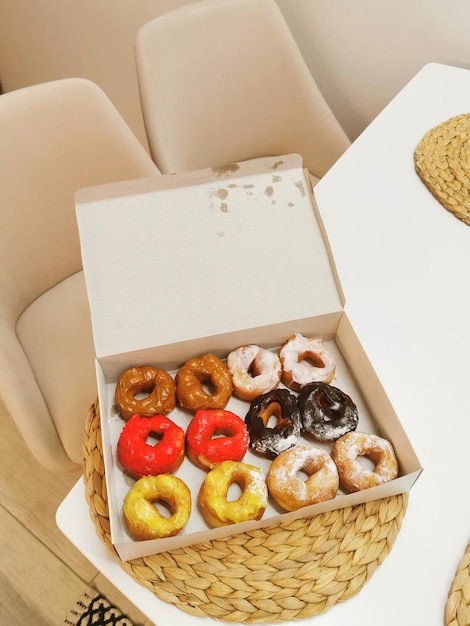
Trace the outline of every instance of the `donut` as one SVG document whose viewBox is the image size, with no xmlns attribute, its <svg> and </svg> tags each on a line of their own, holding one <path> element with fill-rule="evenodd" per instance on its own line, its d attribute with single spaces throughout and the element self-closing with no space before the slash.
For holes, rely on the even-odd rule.
<svg viewBox="0 0 470 626">
<path fill-rule="evenodd" d="M 301 445 L 297 445 L 279 454 L 272 462 L 267 475 L 267 484 L 269 493 L 282 508 L 288 511 L 293 511 L 303 507 L 335 498 L 339 485 L 338 471 L 332 459 L 328 453 L 320 448 Z M 301 471 L 306 473 L 308 477 L 304 482 L 296 475 Z"/>
<path fill-rule="evenodd" d="M 173 536 L 179 533 L 189 519 L 192 504 L 190 491 L 182 480 L 171 474 L 161 474 L 157 476 L 146 476 L 139 479 L 131 488 L 126 495 L 123 506 L 123 513 L 125 524 L 132 537 L 136 540 L 148 540 Z M 155 504 L 162 503 L 168 506 L 171 513 L 171 517 L 161 514 Z"/>
<path fill-rule="evenodd" d="M 308 338 L 297 332 L 289 338 L 282 346 L 279 352 L 279 356 L 282 367 L 282 382 L 288 387 L 297 391 L 303 386 L 311 382 L 322 382 L 329 383 L 333 378 L 335 373 L 336 365 L 335 361 L 326 349 L 321 339 L 315 338 Z"/>
<path fill-rule="evenodd" d="M 176 390 L 178 401 L 181 407 L 193 412 L 202 409 L 223 409 L 232 395 L 233 388 L 231 375 L 225 364 L 217 357 L 210 352 L 199 357 L 188 360 L 178 371 L 176 375 Z M 203 383 L 211 384 L 214 388 L 213 393 L 205 390 Z"/>
<path fill-rule="evenodd" d="M 209 469 L 226 460 L 241 461 L 247 451 L 249 443 L 249 437 L 246 425 L 243 419 L 229 411 L 220 409 L 197 410 L 186 431 L 186 454 L 193 463 L 202 469 Z"/>
<path fill-rule="evenodd" d="M 281 379 L 281 364 L 278 355 L 268 350 L 253 344 L 241 347 L 229 353 L 227 357 L 227 366 L 232 376 L 234 393 L 241 399 L 249 401 L 260 395 L 278 387 Z"/>
<path fill-rule="evenodd" d="M 321 442 L 329 442 L 334 441 L 348 432 L 356 429 L 358 424 L 358 411 L 356 405 L 348 395 L 336 387 L 328 384 L 314 382 L 306 385 L 300 390 L 298 401 L 301 417 L 301 431 L 312 435 L 317 440 Z"/>
<path fill-rule="evenodd" d="M 183 430 L 166 416 L 157 415 L 150 418 L 134 415 L 124 426 L 120 434 L 117 445 L 117 455 L 119 461 L 126 471 L 134 477 L 139 478 L 146 475 L 155 475 L 175 472 L 184 460 L 185 442 L 185 435 Z M 153 445 L 146 442 L 149 435 L 155 435 L 158 441 Z"/>
<path fill-rule="evenodd" d="M 274 458 L 281 452 L 297 444 L 300 433 L 300 413 L 295 396 L 288 389 L 275 389 L 254 399 L 251 403 L 245 419 L 250 439 L 250 447 L 255 451 L 269 458 Z M 276 418 L 277 422 L 273 426 L 269 426 L 270 418 Z"/>
<path fill-rule="evenodd" d="M 115 402 L 121 416 L 126 420 L 130 419 L 133 415 L 138 414 L 144 417 L 150 417 L 154 415 L 168 413 L 174 409 L 176 403 L 175 390 L 175 382 L 169 373 L 162 369 L 150 366 L 128 368 L 120 375 L 115 390 Z M 140 399 L 135 396 L 144 393 L 149 395 Z"/>
<path fill-rule="evenodd" d="M 385 439 L 373 434 L 358 432 L 349 432 L 340 438 L 334 443 L 331 455 L 338 469 L 341 487 L 350 492 L 355 492 L 388 482 L 396 478 L 398 474 L 398 463 L 391 443 Z M 371 470 L 359 461 L 357 457 L 366 457 L 375 465 Z"/>
<path fill-rule="evenodd" d="M 224 461 L 208 472 L 201 486 L 198 496 L 198 503 L 202 514 L 207 523 L 212 527 L 219 527 L 248 521 L 261 519 L 267 506 L 268 493 L 264 473 L 257 467 L 243 462 L 229 461 Z M 229 487 L 234 484 L 238 485 L 241 491 L 239 498 L 235 500 L 228 500 Z"/>
</svg>

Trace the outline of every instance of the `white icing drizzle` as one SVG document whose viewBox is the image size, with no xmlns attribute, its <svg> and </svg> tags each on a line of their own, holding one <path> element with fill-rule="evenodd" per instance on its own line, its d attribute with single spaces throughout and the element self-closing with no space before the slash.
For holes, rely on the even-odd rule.
<svg viewBox="0 0 470 626">
<path fill-rule="evenodd" d="M 244 393 L 260 395 L 272 390 L 279 384 L 281 376 L 281 366 L 279 358 L 275 353 L 255 345 L 251 344 L 239 348 L 231 352 L 227 357 L 227 366 L 232 376 L 234 387 L 236 391 L 246 391 Z"/>
<path fill-rule="evenodd" d="M 310 382 L 322 382 L 330 380 L 334 374 L 336 366 L 336 362 L 326 349 L 321 339 L 315 338 L 308 338 L 299 333 L 295 333 L 282 347 L 279 353 L 280 358 L 284 372 L 289 373 L 293 381 L 302 387 Z M 324 366 L 316 366 L 303 359 L 299 360 L 300 356 L 305 354 L 317 357 Z"/>
</svg>

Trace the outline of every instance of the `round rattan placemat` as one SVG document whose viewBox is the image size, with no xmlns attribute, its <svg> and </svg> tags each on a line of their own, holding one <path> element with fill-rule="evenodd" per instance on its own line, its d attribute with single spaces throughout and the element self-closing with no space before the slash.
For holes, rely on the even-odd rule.
<svg viewBox="0 0 470 626">
<path fill-rule="evenodd" d="M 445 208 L 466 224 L 470 226 L 470 114 L 463 114 L 451 118 L 428 131 L 417 146 L 414 155 L 415 167 L 418 174 L 427 187 Z"/>
<path fill-rule="evenodd" d="M 176 606 L 184 612 L 201 617 L 210 617 L 229 622 L 259 623 L 288 621 L 317 615 L 356 594 L 388 555 L 400 530 L 408 499 L 406 494 L 320 514 L 315 517 L 269 527 L 126 562 L 121 565 L 134 579 L 152 591 L 159 599 Z M 97 403 L 92 405 L 87 416 L 84 446 L 84 471 L 87 501 L 99 537 L 112 551 L 108 514 L 105 477 L 101 438 L 99 407 Z"/>
<path fill-rule="evenodd" d="M 449 592 L 445 609 L 445 626 L 469 626 L 470 622 L 470 541 L 467 545 L 466 550 L 459 564 L 452 584 Z"/>
</svg>

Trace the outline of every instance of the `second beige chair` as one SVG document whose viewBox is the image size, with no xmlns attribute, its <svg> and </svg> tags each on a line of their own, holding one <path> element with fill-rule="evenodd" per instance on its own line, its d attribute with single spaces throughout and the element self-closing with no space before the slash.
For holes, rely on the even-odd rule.
<svg viewBox="0 0 470 626">
<path fill-rule="evenodd" d="M 89 310 L 83 274 L 73 195 L 78 188 L 159 174 L 155 165 L 105 94 L 94 84 L 84 79 L 65 79 L 14 91 L 0 96 L 0 219 L 0 396 L 28 446 L 38 461 L 51 470 L 76 469 L 82 462 L 82 446 L 86 414 L 96 395 L 94 353 Z"/>
<path fill-rule="evenodd" d="M 349 145 L 349 141 L 317 87 L 282 15 L 274 0 L 206 0 L 184 6 L 164 14 L 141 27 L 136 38 L 136 62 L 143 113 L 152 156 L 162 172 L 169 173 L 220 165 L 265 156 L 300 153 L 308 170 L 317 179 L 321 178 Z"/>
</svg>

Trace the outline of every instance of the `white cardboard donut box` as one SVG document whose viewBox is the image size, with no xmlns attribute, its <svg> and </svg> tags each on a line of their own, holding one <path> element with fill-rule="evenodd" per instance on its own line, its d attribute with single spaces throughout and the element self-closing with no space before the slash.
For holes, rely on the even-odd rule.
<svg viewBox="0 0 470 626">
<path fill-rule="evenodd" d="M 327 511 L 407 492 L 419 476 L 422 468 L 395 412 L 345 313 L 343 296 L 327 240 L 315 204 L 309 179 L 298 154 L 204 170 L 135 180 L 78 190 L 75 199 L 84 271 L 92 319 L 111 534 L 116 553 L 124 561 Z M 349 495 L 340 491 L 335 499 L 290 512 L 283 512 L 271 498 L 262 519 L 214 529 L 208 526 L 197 508 L 197 495 L 205 474 L 186 458 L 176 473 L 190 488 L 193 501 L 191 516 L 185 528 L 175 537 L 135 542 L 127 532 L 122 515 L 122 501 L 135 480 L 123 472 L 116 455 L 116 443 L 124 423 L 114 405 L 114 391 L 118 375 L 130 366 L 155 365 L 173 373 L 189 358 L 211 352 L 224 359 L 232 349 L 251 343 L 275 350 L 295 332 L 322 338 L 338 362 L 333 384 L 350 395 L 359 408 L 358 431 L 374 432 L 392 441 L 399 463 L 399 477 L 391 482 Z M 233 397 L 226 407 L 244 419 L 250 404 Z M 176 407 L 168 416 L 185 430 L 192 416 Z M 248 451 L 244 460 L 261 468 L 266 475 L 271 461 Z M 302 436 L 300 443 L 318 445 L 313 440 Z"/>
</svg>

